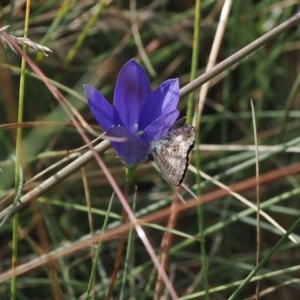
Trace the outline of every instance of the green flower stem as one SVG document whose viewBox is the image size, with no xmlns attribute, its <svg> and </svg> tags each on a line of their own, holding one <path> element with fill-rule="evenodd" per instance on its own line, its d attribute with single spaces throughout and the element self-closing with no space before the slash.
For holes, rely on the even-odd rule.
<svg viewBox="0 0 300 300">
<path fill-rule="evenodd" d="M 195 15 L 194 28 L 193 45 L 192 60 L 191 64 L 190 81 L 191 83 L 197 76 L 198 65 L 199 57 L 199 51 L 200 37 L 201 15 L 201 2 L 200 0 L 196 0 Z M 191 93 L 190 93 L 188 98 L 187 115 L 187 123 L 191 123 L 195 109 L 194 106 L 194 92 L 193 92 Z"/>
<path fill-rule="evenodd" d="M 133 235 L 133 230 L 132 228 L 129 232 L 127 249 L 126 250 L 126 254 L 124 266 L 124 272 L 122 278 L 122 283 L 120 295 L 120 300 L 123 300 L 124 298 L 124 294 L 126 282 L 126 280 L 128 277 L 129 271 L 128 273 L 129 266 L 129 262 L 131 254 L 134 253 L 133 244 L 132 245 Z M 136 197 L 134 197 L 133 206 L 133 212 L 135 212 L 136 206 Z"/>
<path fill-rule="evenodd" d="M 201 0 L 196 0 L 195 12 L 194 33 L 193 43 L 192 66 L 190 78 L 190 81 L 193 82 L 197 76 L 198 64 L 199 58 L 199 54 L 201 19 Z M 206 291 L 205 295 L 205 299 L 209 299 L 209 292 L 208 294 L 209 286 L 208 281 L 207 262 L 207 258 L 205 245 L 204 230 L 204 216 L 202 204 L 197 207 L 197 212 L 199 224 L 199 228 L 201 244 L 201 256 L 202 266 L 203 282 L 204 290 Z M 195 156 L 196 168 L 200 170 L 200 164 L 201 164 L 199 147 L 197 147 L 200 143 L 200 127 L 199 116 L 195 116 L 196 122 L 196 142 L 195 140 L 196 147 Z M 187 112 L 187 122 L 191 123 L 195 111 L 194 102 L 194 92 L 189 94 Z M 197 195 L 200 196 L 201 194 L 201 179 L 198 173 L 196 176 L 197 188 Z"/>
<path fill-rule="evenodd" d="M 15 195 L 21 194 L 19 192 L 19 186 L 22 184 L 21 179 L 21 174 L 20 170 L 21 166 L 21 154 L 22 150 L 21 146 L 22 140 L 22 127 L 18 127 L 17 131 L 16 144 L 16 152 L 15 175 Z M 21 68 L 20 85 L 19 94 L 18 117 L 18 123 L 22 123 L 23 121 L 24 102 L 25 80 L 25 76 L 26 60 L 22 56 Z M 12 249 L 12 269 L 13 271 L 17 264 L 18 246 L 18 234 L 19 214 L 15 214 L 13 221 L 13 226 Z M 24 37 L 27 38 L 28 36 L 29 21 L 30 5 L 30 0 L 26 1 L 26 10 L 24 30 Z M 17 291 L 16 282 L 16 276 L 13 274 L 11 282 L 11 300 L 16 299 L 16 289 Z M 14 200 L 13 207 L 19 201 L 19 197 L 16 196 Z M 24 46 L 23 49 L 24 53 L 26 53 L 27 46 Z"/>
<path fill-rule="evenodd" d="M 133 176 L 135 168 L 127 168 L 126 166 L 125 171 L 125 179 L 127 184 L 130 184 L 132 181 Z"/>
</svg>

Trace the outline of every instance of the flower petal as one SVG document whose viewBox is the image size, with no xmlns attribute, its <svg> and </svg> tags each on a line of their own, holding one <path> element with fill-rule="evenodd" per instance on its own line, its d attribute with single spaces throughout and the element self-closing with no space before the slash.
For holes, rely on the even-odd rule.
<svg viewBox="0 0 300 300">
<path fill-rule="evenodd" d="M 150 124 L 155 120 L 164 115 L 176 109 L 179 99 L 179 86 L 178 79 L 171 79 L 162 83 L 152 94 L 148 99 L 146 103 L 141 112 L 139 122 L 139 130 L 143 130 Z"/>
<path fill-rule="evenodd" d="M 146 142 L 149 142 L 153 140 L 157 140 L 163 137 L 169 130 L 175 122 L 179 115 L 179 111 L 177 110 L 173 110 L 173 111 L 168 113 L 157 119 L 144 130 L 144 134 L 140 137 Z"/>
<path fill-rule="evenodd" d="M 134 133 L 134 125 L 138 123 L 140 113 L 144 105 L 148 98 L 151 94 L 151 89 L 149 81 L 145 72 L 141 66 L 136 62 L 134 60 L 130 60 L 122 69 L 119 74 L 118 80 L 116 86 L 114 97 L 114 111 L 117 111 L 124 127 L 125 128 L 133 133 Z M 117 121 L 117 115 L 115 120 Z"/>
<path fill-rule="evenodd" d="M 111 142 L 113 146 L 117 152 L 118 156 L 126 166 L 131 167 L 137 164 L 143 163 L 147 159 L 149 148 L 149 143 L 146 143 L 138 136 L 121 127 L 110 127 L 106 133 L 108 137 L 126 138 L 126 141 L 122 142 Z"/>
<path fill-rule="evenodd" d="M 85 84 L 84 87 L 86 95 L 90 109 L 95 118 L 103 130 L 103 131 L 107 131 L 108 129 L 114 125 L 113 115 L 113 111 L 112 107 L 103 95 L 92 86 L 93 85 Z"/>
</svg>

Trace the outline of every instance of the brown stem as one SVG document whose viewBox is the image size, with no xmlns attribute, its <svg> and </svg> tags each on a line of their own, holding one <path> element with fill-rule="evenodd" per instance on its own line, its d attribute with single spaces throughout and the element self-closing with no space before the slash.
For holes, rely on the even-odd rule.
<svg viewBox="0 0 300 300">
<path fill-rule="evenodd" d="M 167 231 L 165 234 L 161 244 L 161 264 L 165 271 L 167 268 L 169 257 L 169 250 L 172 244 L 173 239 L 173 235 L 174 236 L 172 232 Z M 170 216 L 168 220 L 167 228 L 173 230 L 176 226 L 178 216 L 179 212 L 176 208 L 180 202 L 180 200 L 176 193 L 175 195 L 174 193 L 173 201 L 170 210 Z M 161 295 L 163 290 L 164 285 L 161 276 L 158 275 L 155 288 L 155 300 L 157 300 L 161 299 Z M 179 189 L 183 189 L 180 186 Z"/>
<path fill-rule="evenodd" d="M 123 249 L 124 245 L 125 238 L 127 234 L 127 232 L 125 232 L 121 234 L 120 237 L 117 254 L 111 279 L 108 293 L 106 297 L 106 300 L 110 300 L 112 297 L 112 295 L 117 277 L 117 276 L 121 262 Z M 122 211 L 122 224 L 125 224 L 127 220 L 127 215 L 126 211 L 123 206 Z M 126 183 L 124 190 L 124 195 L 128 200 L 128 195 L 130 183 Z"/>
</svg>

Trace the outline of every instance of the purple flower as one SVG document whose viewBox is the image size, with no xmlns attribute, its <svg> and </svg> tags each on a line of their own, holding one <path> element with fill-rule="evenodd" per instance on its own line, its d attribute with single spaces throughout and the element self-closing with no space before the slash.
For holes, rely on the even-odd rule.
<svg viewBox="0 0 300 300">
<path fill-rule="evenodd" d="M 159 139 L 165 135 L 178 117 L 179 112 L 176 108 L 179 100 L 179 88 L 178 79 L 171 79 L 164 82 L 152 93 L 149 81 L 144 70 L 137 62 L 131 59 L 120 71 L 115 90 L 113 106 L 107 101 L 103 95 L 90 85 L 84 85 L 86 95 L 90 109 L 99 124 L 109 137 L 125 138 L 125 141 L 121 142 L 112 141 L 111 143 L 117 152 L 118 156 L 126 166 L 133 167 L 146 161 L 147 159 L 151 141 Z"/>
</svg>

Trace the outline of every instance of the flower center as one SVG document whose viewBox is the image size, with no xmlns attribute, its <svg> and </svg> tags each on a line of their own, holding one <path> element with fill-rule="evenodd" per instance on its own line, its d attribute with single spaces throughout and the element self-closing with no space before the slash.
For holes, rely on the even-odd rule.
<svg viewBox="0 0 300 300">
<path fill-rule="evenodd" d="M 137 134 L 138 132 L 138 125 L 139 124 L 135 123 L 133 129 L 134 133 Z"/>
</svg>

